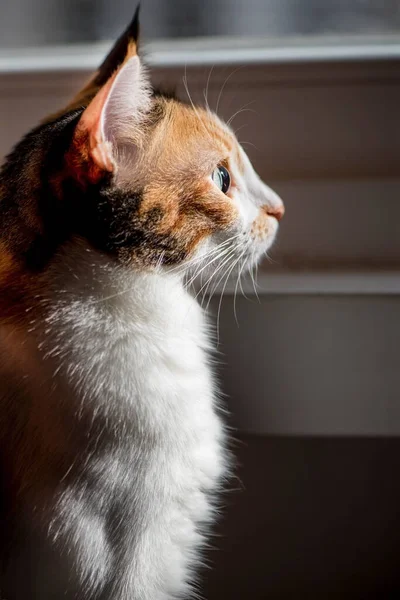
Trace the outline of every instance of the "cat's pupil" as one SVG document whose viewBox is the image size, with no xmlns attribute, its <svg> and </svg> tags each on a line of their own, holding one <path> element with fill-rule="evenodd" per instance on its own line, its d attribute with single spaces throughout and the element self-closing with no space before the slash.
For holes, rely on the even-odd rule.
<svg viewBox="0 0 400 600">
<path fill-rule="evenodd" d="M 230 175 L 227 169 L 223 166 L 219 166 L 213 171 L 212 178 L 215 184 L 223 193 L 227 193 L 229 189 L 230 185 Z"/>
</svg>

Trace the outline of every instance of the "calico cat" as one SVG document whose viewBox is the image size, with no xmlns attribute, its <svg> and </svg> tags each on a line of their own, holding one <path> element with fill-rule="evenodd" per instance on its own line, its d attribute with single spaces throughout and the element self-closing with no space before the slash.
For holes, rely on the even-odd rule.
<svg viewBox="0 0 400 600">
<path fill-rule="evenodd" d="M 87 86 L 68 107 L 29 133 L 5 160 L 0 178 L 0 484 L 1 553 L 0 596 L 6 600 L 165 600 L 190 597 L 201 548 L 215 509 L 215 497 L 228 469 L 224 431 L 217 408 L 217 390 L 208 360 L 212 347 L 205 314 L 184 281 L 200 269 L 212 274 L 223 269 L 251 268 L 273 242 L 284 208 L 278 196 L 261 182 L 230 129 L 209 110 L 154 92 L 137 52 L 138 14 Z"/>
</svg>

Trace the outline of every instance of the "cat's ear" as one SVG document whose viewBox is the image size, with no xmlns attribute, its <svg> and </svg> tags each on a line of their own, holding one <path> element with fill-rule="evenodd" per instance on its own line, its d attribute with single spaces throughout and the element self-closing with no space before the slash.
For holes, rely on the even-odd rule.
<svg viewBox="0 0 400 600">
<path fill-rule="evenodd" d="M 139 20 L 140 4 L 139 2 L 132 20 L 124 32 L 119 38 L 114 45 L 95 74 L 80 92 L 73 99 L 66 108 L 68 110 L 74 109 L 87 104 L 93 98 L 100 88 L 106 84 L 116 70 L 120 68 L 122 64 L 132 57 L 138 54 L 139 34 Z"/>
<path fill-rule="evenodd" d="M 114 45 L 98 70 L 93 80 L 94 84 L 100 87 L 104 85 L 119 67 L 130 58 L 138 54 L 139 32 L 139 20 L 140 4 L 139 2 L 132 20 L 124 32 Z"/>
<path fill-rule="evenodd" d="M 115 171 L 118 144 L 129 139 L 129 132 L 135 132 L 139 127 L 143 117 L 150 108 L 151 98 L 151 91 L 148 79 L 139 57 L 135 55 L 129 58 L 120 66 L 100 89 L 82 114 L 75 131 L 70 153 L 70 162 L 78 179 L 85 179 L 93 183 L 99 181 L 106 173 Z"/>
</svg>

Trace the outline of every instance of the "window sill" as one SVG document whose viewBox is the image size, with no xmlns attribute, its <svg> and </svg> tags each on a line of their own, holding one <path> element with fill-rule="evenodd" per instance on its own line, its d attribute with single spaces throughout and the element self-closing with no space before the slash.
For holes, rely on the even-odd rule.
<svg viewBox="0 0 400 600">
<path fill-rule="evenodd" d="M 370 36 L 350 37 L 340 37 L 316 36 L 314 37 L 269 39 L 261 38 L 199 38 L 158 41 L 147 44 L 144 49 L 148 64 L 154 67 L 178 67 L 185 65 L 192 67 L 231 64 L 241 64 L 254 65 L 265 64 L 338 62 L 336 61 L 395 60 L 400 58 L 400 44 L 398 38 L 393 36 L 379 37 Z M 65 71 L 90 71 L 95 70 L 110 47 L 108 42 L 91 44 L 48 47 L 0 49 L 0 74 L 5 73 Z"/>
<path fill-rule="evenodd" d="M 242 290 L 247 295 L 267 296 L 272 295 L 340 295 L 375 296 L 400 295 L 400 271 L 380 270 L 373 271 L 359 270 L 344 271 L 336 270 L 331 271 L 319 270 L 286 270 L 278 271 L 274 268 L 269 272 L 267 266 L 264 271 L 259 272 L 255 289 L 250 276 L 242 277 L 241 286 L 236 286 L 236 280 L 233 276 L 224 287 L 225 282 L 219 285 L 214 295 L 217 295 L 223 291 L 226 295 L 240 294 Z"/>
</svg>

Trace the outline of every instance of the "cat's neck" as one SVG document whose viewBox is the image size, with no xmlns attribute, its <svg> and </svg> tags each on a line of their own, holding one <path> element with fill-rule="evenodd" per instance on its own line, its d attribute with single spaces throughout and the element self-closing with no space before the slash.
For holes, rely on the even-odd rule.
<svg viewBox="0 0 400 600">
<path fill-rule="evenodd" d="M 48 309 L 69 306 L 71 310 L 80 308 L 89 315 L 95 315 L 101 320 L 112 319 L 118 331 L 118 323 L 128 328 L 137 325 L 146 325 L 184 328 L 194 322 L 200 325 L 203 321 L 203 313 L 198 304 L 185 287 L 182 275 L 178 270 L 165 271 L 159 270 L 137 270 L 128 266 L 122 267 L 106 255 L 95 250 L 79 239 L 69 245 L 54 261 L 44 278 L 44 291 L 43 296 Z"/>
<path fill-rule="evenodd" d="M 160 270 L 139 271 L 129 267 L 122 267 L 111 258 L 89 246 L 85 241 L 79 239 L 70 243 L 57 255 L 48 269 L 40 277 L 31 297 L 27 299 L 23 322 L 19 321 L 17 329 L 12 322 L 2 326 L 3 335 L 11 340 L 16 335 L 23 338 L 23 345 L 31 348 L 36 345 L 42 350 L 46 350 L 46 356 L 57 356 L 61 344 L 64 354 L 68 352 L 84 360 L 86 355 L 92 355 L 129 338 L 142 339 L 143 348 L 147 340 L 156 345 L 168 339 L 193 340 L 201 349 L 211 350 L 208 324 L 203 310 L 185 287 L 182 276 L 176 271 L 164 272 Z M 17 349 L 21 345 L 10 341 Z"/>
<path fill-rule="evenodd" d="M 200 384 L 205 397 L 209 396 L 212 386 L 208 370 L 209 337 L 203 311 L 195 300 L 186 290 L 180 277 L 173 273 L 151 272 L 144 273 L 117 266 L 110 259 L 87 246 L 79 243 L 69 247 L 56 259 L 44 278 L 40 313 L 37 317 L 31 309 L 29 326 L 2 333 L 5 354 L 2 360 L 29 382 L 30 388 L 43 390 L 48 382 L 50 394 L 54 386 L 70 406 L 85 406 L 90 413 L 96 412 L 100 419 L 121 414 L 122 422 L 132 409 L 132 398 L 143 398 L 144 410 L 152 410 L 155 395 L 163 398 L 163 406 L 172 406 L 181 401 L 177 398 L 191 396 Z M 186 374 L 185 378 L 177 379 L 177 373 Z M 179 380 L 179 395 L 175 388 Z"/>
</svg>

